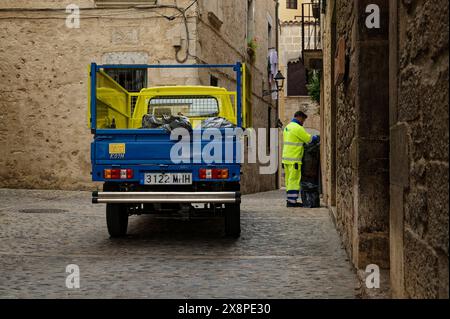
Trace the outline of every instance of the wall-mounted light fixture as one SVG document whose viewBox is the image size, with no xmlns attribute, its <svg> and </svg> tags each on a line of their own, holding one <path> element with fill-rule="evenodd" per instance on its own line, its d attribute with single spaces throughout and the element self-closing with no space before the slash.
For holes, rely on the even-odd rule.
<svg viewBox="0 0 450 319">
<path fill-rule="evenodd" d="M 275 90 L 264 90 L 263 92 L 263 96 L 267 96 L 272 94 L 273 93 L 282 91 L 284 87 L 285 78 L 281 72 L 282 71 L 278 71 L 278 72 L 274 78 L 276 85 L 277 89 Z"/>
<path fill-rule="evenodd" d="M 313 16 L 315 19 L 319 19 L 320 17 L 321 12 L 320 9 L 320 4 L 319 0 L 313 0 L 311 4 L 312 6 Z"/>
</svg>

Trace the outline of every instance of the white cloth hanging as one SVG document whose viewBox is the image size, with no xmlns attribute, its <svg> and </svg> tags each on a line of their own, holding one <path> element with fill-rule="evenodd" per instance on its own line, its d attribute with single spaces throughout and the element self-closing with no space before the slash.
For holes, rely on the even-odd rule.
<svg viewBox="0 0 450 319">
<path fill-rule="evenodd" d="M 269 52 L 269 59 L 271 75 L 272 79 L 275 77 L 278 71 L 278 54 L 276 50 L 274 49 L 270 49 Z"/>
<path fill-rule="evenodd" d="M 269 68 L 269 80 L 270 86 L 273 92 L 272 95 L 272 99 L 275 100 L 278 98 L 278 93 L 275 91 L 277 90 L 276 83 L 275 79 L 274 79 L 278 71 L 278 54 L 276 50 L 274 49 L 270 49 L 268 54 L 268 58 L 270 67 Z"/>
</svg>

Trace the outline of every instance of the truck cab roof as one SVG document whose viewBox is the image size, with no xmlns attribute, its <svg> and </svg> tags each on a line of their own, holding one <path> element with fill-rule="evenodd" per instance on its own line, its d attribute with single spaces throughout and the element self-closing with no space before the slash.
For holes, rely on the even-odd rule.
<svg viewBox="0 0 450 319">
<path fill-rule="evenodd" d="M 173 94 L 178 94 L 182 93 L 188 95 L 196 94 L 203 95 L 208 95 L 223 94 L 229 92 L 224 88 L 208 86 L 157 86 L 159 87 L 154 87 L 142 89 L 140 93 L 143 94 L 147 94 L 151 95 L 158 94 L 164 94 L 168 95 Z"/>
</svg>

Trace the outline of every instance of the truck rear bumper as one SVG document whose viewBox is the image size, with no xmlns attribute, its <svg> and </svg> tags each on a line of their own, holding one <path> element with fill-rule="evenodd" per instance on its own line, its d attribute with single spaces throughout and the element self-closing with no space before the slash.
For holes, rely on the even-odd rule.
<svg viewBox="0 0 450 319">
<path fill-rule="evenodd" d="M 238 192 L 93 192 L 93 203 L 96 204 L 205 204 L 209 203 L 224 204 L 239 204 L 241 201 L 241 194 Z"/>
</svg>

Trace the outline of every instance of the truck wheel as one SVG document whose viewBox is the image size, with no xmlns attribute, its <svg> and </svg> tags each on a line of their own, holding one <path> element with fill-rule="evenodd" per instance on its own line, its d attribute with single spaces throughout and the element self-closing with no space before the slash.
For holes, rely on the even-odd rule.
<svg viewBox="0 0 450 319">
<path fill-rule="evenodd" d="M 228 204 L 226 205 L 225 206 L 225 232 L 227 237 L 234 238 L 239 238 L 241 233 L 240 214 L 240 204 Z"/>
<path fill-rule="evenodd" d="M 116 204 L 107 204 L 106 209 L 106 214 L 107 226 L 109 234 L 110 234 L 111 238 L 117 238 L 125 236 L 127 234 L 128 222 L 128 216 L 129 218 L 128 212 L 125 206 Z"/>
</svg>

